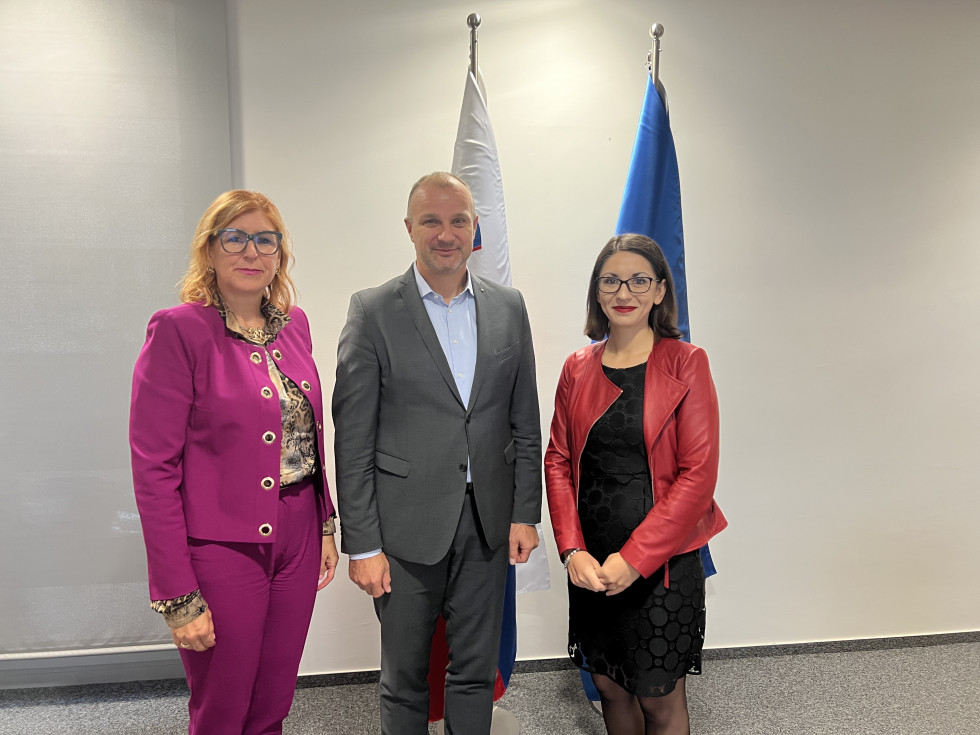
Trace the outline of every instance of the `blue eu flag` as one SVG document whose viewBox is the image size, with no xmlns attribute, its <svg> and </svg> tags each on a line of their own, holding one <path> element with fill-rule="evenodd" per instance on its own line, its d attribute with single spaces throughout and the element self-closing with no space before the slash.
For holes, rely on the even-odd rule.
<svg viewBox="0 0 980 735">
<path fill-rule="evenodd" d="M 635 233 L 645 235 L 658 243 L 665 255 L 673 277 L 678 311 L 678 326 L 686 342 L 690 340 L 680 188 L 677 160 L 665 100 L 661 97 L 648 74 L 647 85 L 615 234 Z"/>
</svg>

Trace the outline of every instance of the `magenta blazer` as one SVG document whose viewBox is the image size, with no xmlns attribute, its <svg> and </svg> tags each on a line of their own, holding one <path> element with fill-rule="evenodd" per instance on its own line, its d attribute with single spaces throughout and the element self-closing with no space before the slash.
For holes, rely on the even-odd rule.
<svg viewBox="0 0 980 735">
<path fill-rule="evenodd" d="M 276 541 L 282 426 L 278 394 L 269 377 L 266 353 L 271 354 L 279 369 L 304 391 L 314 410 L 321 468 L 314 479 L 322 517 L 309 519 L 315 525 L 335 512 L 322 466 L 324 451 L 322 395 L 306 315 L 297 306 L 290 311 L 291 320 L 266 347 L 247 343 L 232 335 L 216 308 L 190 303 L 159 311 L 150 319 L 145 343 L 134 368 L 130 421 L 130 440 L 135 493 L 147 552 L 150 598 L 156 600 L 177 598 L 199 588 L 188 550 L 188 537 L 212 541 L 266 543 Z"/>
</svg>

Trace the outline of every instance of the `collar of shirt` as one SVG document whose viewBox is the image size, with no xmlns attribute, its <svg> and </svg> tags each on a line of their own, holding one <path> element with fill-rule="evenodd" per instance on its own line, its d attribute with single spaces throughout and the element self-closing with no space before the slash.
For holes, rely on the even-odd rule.
<svg viewBox="0 0 980 735">
<path fill-rule="evenodd" d="M 413 263 L 412 267 L 419 293 L 423 300 L 432 299 L 437 299 L 440 303 L 445 304 L 443 298 L 432 289 L 419 272 L 416 263 Z M 462 292 L 451 299 L 450 304 L 451 305 L 462 297 L 468 293 L 472 299 L 473 293 L 471 276 L 467 267 L 466 272 L 466 280 L 464 288 Z"/>
<path fill-rule="evenodd" d="M 224 303 L 219 293 L 214 305 L 230 331 L 240 336 L 244 339 L 259 344 L 265 344 L 272 341 L 281 329 L 292 319 L 266 298 L 264 299 L 260 309 L 266 318 L 266 324 L 264 328 L 265 338 L 261 340 L 248 336 L 242 328 L 236 315 Z"/>
</svg>

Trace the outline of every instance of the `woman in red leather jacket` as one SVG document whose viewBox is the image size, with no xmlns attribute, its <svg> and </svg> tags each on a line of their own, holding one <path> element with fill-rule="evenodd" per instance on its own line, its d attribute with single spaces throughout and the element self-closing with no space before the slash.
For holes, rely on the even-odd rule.
<svg viewBox="0 0 980 735">
<path fill-rule="evenodd" d="M 672 278 L 665 257 L 655 242 L 639 234 L 614 236 L 599 253 L 589 286 L 586 334 L 596 342 L 568 356 L 560 378 L 545 465 L 549 507 L 557 545 L 569 575 L 569 654 L 578 666 L 590 672 L 601 697 L 607 733 L 618 735 L 689 733 L 689 722 L 685 689 L 685 674 L 700 672 L 705 619 L 704 574 L 699 549 L 728 523 L 712 499 L 717 475 L 719 427 L 717 398 L 704 351 L 680 340 Z"/>
</svg>

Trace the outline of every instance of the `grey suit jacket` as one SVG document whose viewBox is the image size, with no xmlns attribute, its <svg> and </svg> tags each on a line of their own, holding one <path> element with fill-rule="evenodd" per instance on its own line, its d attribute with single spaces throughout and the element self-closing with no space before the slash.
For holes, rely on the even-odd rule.
<svg viewBox="0 0 980 735">
<path fill-rule="evenodd" d="M 342 552 L 359 553 L 379 548 L 398 558 L 422 564 L 435 564 L 449 551 L 464 500 L 468 456 L 478 511 L 486 541 L 493 549 L 508 541 L 511 522 L 538 523 L 541 509 L 541 434 L 533 350 L 528 316 L 520 292 L 471 275 L 477 317 L 477 358 L 469 406 L 463 406 L 447 361 L 420 296 L 412 269 L 381 286 L 354 293 L 339 343 L 337 371 L 332 407 L 335 430 L 336 486 L 342 530 Z"/>
</svg>

